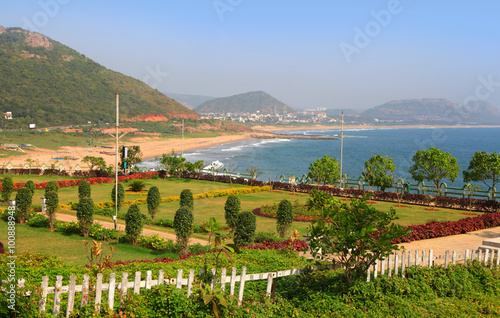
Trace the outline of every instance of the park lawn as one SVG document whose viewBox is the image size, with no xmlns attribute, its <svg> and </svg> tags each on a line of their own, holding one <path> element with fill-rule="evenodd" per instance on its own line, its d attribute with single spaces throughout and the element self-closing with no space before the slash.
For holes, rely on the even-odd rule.
<svg viewBox="0 0 500 318">
<path fill-rule="evenodd" d="M 88 265 L 89 261 L 86 256 L 84 240 L 86 240 L 92 243 L 92 238 L 86 239 L 79 235 L 67 235 L 57 232 L 52 232 L 47 228 L 36 228 L 20 224 L 16 224 L 16 254 L 27 251 L 60 257 L 70 264 L 79 265 Z M 115 241 L 111 241 L 105 251 L 107 255 L 109 251 L 109 246 L 115 246 L 116 252 L 112 260 L 130 261 L 136 259 L 151 259 L 167 257 L 174 259 L 178 258 L 177 254 L 165 252 L 158 252 L 142 247 L 125 244 L 119 244 L 117 246 Z M 7 222 L 0 220 L 0 241 L 6 245 L 7 239 Z M 126 234 L 120 233 L 121 237 Z"/>
<path fill-rule="evenodd" d="M 38 148 L 57 150 L 65 146 L 79 146 L 81 147 L 86 146 L 93 150 L 97 146 L 107 144 L 113 141 L 114 139 L 107 135 L 93 136 L 93 137 L 68 133 L 56 132 L 52 131 L 50 132 L 32 132 L 28 133 L 24 132 L 2 132 L 3 143 L 18 144 L 31 144 Z"/>
</svg>

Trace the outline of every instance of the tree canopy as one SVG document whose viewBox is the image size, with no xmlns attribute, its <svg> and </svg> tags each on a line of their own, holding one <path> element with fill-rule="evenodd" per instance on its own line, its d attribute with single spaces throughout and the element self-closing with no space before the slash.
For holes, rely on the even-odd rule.
<svg viewBox="0 0 500 318">
<path fill-rule="evenodd" d="M 468 182 L 472 181 L 477 182 L 481 182 L 486 185 L 489 189 L 493 189 L 500 180 L 500 156 L 496 152 L 489 154 L 485 151 L 477 151 L 473 156 L 470 162 L 467 170 L 463 171 L 464 182 Z"/>
<path fill-rule="evenodd" d="M 325 185 L 326 184 L 332 184 L 340 179 L 340 169 L 339 165 L 338 160 L 325 155 L 321 158 L 310 164 L 309 169 L 308 177 L 312 182 Z"/>
<path fill-rule="evenodd" d="M 393 163 L 393 159 L 387 156 L 383 157 L 379 154 L 377 154 L 364 163 L 364 170 L 362 175 L 367 182 L 371 186 L 378 186 L 383 191 L 393 185 L 394 179 L 391 173 L 395 170 L 396 166 Z"/>
</svg>

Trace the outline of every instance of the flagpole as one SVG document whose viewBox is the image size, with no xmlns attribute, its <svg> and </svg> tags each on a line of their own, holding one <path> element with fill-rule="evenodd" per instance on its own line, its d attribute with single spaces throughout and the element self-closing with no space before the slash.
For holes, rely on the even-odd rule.
<svg viewBox="0 0 500 318">
<path fill-rule="evenodd" d="M 116 91 L 116 136 L 115 134 L 116 140 L 115 162 L 115 208 L 114 227 L 116 231 L 117 229 L 117 223 L 118 201 L 118 171 L 119 141 L 119 135 L 118 137 L 119 131 L 119 97 L 118 88 Z"/>
<path fill-rule="evenodd" d="M 343 137 L 344 139 L 343 131 L 344 115 L 342 110 L 341 117 L 341 134 L 340 139 L 341 137 L 341 145 L 340 164 L 340 185 L 342 189 L 343 187 Z"/>
</svg>

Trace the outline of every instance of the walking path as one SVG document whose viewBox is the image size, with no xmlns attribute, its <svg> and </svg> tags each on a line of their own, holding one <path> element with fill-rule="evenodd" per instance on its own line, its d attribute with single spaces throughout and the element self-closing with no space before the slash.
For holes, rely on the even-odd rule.
<svg viewBox="0 0 500 318">
<path fill-rule="evenodd" d="M 172 240 L 176 241 L 176 236 L 177 235 L 161 231 L 147 229 L 143 229 L 142 234 L 148 236 L 156 234 L 163 238 Z M 58 213 L 56 213 L 56 219 L 60 221 L 67 222 L 77 222 L 77 218 L 76 216 Z M 94 220 L 94 223 L 99 223 L 105 228 L 114 229 L 114 222 L 109 222 L 98 220 Z M 207 245 L 208 241 L 201 239 L 194 238 L 190 238 L 189 244 L 196 244 L 198 243 L 203 245 Z M 125 225 L 118 223 L 117 228 L 121 231 L 125 231 Z"/>
</svg>

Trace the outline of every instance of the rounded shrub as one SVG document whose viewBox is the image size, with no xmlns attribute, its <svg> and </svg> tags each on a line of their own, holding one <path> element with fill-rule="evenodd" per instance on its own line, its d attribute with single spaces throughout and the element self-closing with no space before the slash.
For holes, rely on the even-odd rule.
<svg viewBox="0 0 500 318">
<path fill-rule="evenodd" d="M 84 180 L 80 182 L 78 186 L 78 193 L 79 199 L 86 198 L 84 197 L 90 198 L 91 196 L 91 188 L 90 183 L 86 180 Z"/>
<path fill-rule="evenodd" d="M 226 201 L 224 209 L 225 209 L 225 218 L 227 226 L 228 226 L 233 230 L 234 230 L 236 226 L 236 222 L 238 214 L 240 211 L 241 207 L 241 203 L 239 197 L 236 195 L 229 195 L 229 196 Z"/>
<path fill-rule="evenodd" d="M 119 211 L 123 205 L 123 203 L 125 199 L 125 191 L 122 184 L 120 183 L 118 183 L 117 188 L 118 192 L 117 193 L 117 203 L 117 207 Z M 116 186 L 114 185 L 111 192 L 111 199 L 114 204 L 115 204 L 116 197 L 115 192 L 116 194 Z"/>
<path fill-rule="evenodd" d="M 45 188 L 45 195 L 50 191 L 54 191 L 58 192 L 59 188 L 58 183 L 55 181 L 52 181 L 48 182 Z"/>
<path fill-rule="evenodd" d="M 279 235 L 281 238 L 285 238 L 286 233 L 290 227 L 293 221 L 294 215 L 292 203 L 288 200 L 284 199 L 280 203 L 278 207 L 277 214 L 277 231 Z"/>
<path fill-rule="evenodd" d="M 193 210 L 194 206 L 194 200 L 192 192 L 190 189 L 185 189 L 181 192 L 180 197 L 180 207 L 187 207 L 192 210 Z"/>
<path fill-rule="evenodd" d="M 179 255 L 182 256 L 186 255 L 188 251 L 188 246 L 189 238 L 193 231 L 193 226 L 194 218 L 192 210 L 187 206 L 181 206 L 176 212 L 174 218 L 174 228 L 177 238 L 177 242 L 179 250 Z"/>
<path fill-rule="evenodd" d="M 58 193 L 55 191 L 50 191 L 48 192 L 47 192 L 45 197 L 46 199 L 46 208 L 47 206 L 46 213 L 47 214 L 49 221 L 49 227 L 52 232 L 54 228 L 55 212 L 56 208 L 57 209 L 59 202 Z"/>
<path fill-rule="evenodd" d="M 248 211 L 244 211 L 238 215 L 236 222 L 235 234 L 234 239 L 234 243 L 239 246 L 251 244 L 253 242 L 256 229 L 256 217 L 252 212 Z"/>
<path fill-rule="evenodd" d="M 140 211 L 139 207 L 135 204 L 130 206 L 125 215 L 125 220 L 126 224 L 125 231 L 127 235 L 130 239 L 132 244 L 136 246 L 137 238 L 141 235 L 143 228 L 144 222 L 144 218 Z"/>
<path fill-rule="evenodd" d="M 26 222 L 28 218 L 29 214 L 29 210 L 31 206 L 32 200 L 32 195 L 31 190 L 25 187 L 23 187 L 19 189 L 15 198 L 17 211 L 18 215 L 18 221 L 22 223 Z"/>
<path fill-rule="evenodd" d="M 84 237 L 88 237 L 90 232 L 91 226 L 93 223 L 94 208 L 94 204 L 91 198 L 82 198 L 79 202 L 77 209 L 77 217 L 81 232 Z"/>
<path fill-rule="evenodd" d="M 148 191 L 147 199 L 148 211 L 148 212 L 151 216 L 151 217 L 153 221 L 159 209 L 159 206 L 161 198 L 159 190 L 156 186 L 152 186 Z"/>
<path fill-rule="evenodd" d="M 32 180 L 28 180 L 25 184 L 24 187 L 29 188 L 32 194 L 32 196 L 33 196 L 35 192 L 36 188 L 35 184 Z"/>
<path fill-rule="evenodd" d="M 10 196 L 14 190 L 14 187 L 12 178 L 7 176 L 8 177 L 4 177 L 2 184 L 2 198 L 4 202 L 7 202 L 10 198 Z"/>
</svg>

